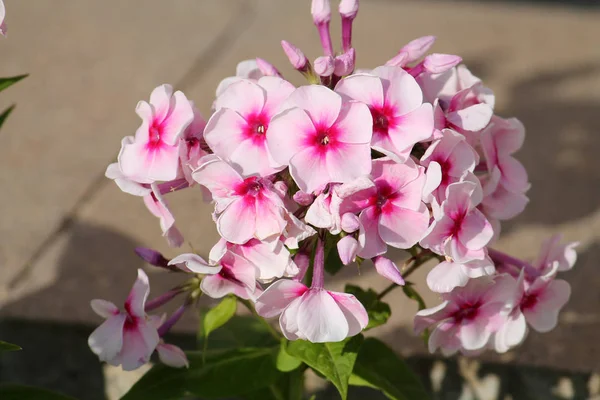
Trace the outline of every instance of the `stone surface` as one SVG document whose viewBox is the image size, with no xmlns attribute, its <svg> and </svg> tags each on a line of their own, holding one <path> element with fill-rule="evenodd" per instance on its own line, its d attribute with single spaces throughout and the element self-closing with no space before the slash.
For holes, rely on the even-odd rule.
<svg viewBox="0 0 600 400">
<path fill-rule="evenodd" d="M 172 256 L 178 253 L 165 245 L 156 219 L 148 213 L 139 199 L 123 194 L 102 176 L 104 168 L 117 153 L 121 136 L 133 133 L 139 122 L 132 109 L 158 84 L 169 81 L 187 93 L 208 117 L 217 82 L 234 72 L 237 61 L 257 56 L 270 60 L 297 84 L 302 81 L 294 75 L 278 45 L 281 38 L 300 46 L 313 59 L 320 53 L 306 2 L 269 0 L 152 2 L 130 1 L 110 9 L 100 2 L 40 1 L 34 10 L 21 2 L 7 0 L 10 38 L 0 41 L 0 76 L 30 71 L 33 75 L 1 95 L 0 107 L 18 101 L 18 107 L 1 131 L 4 146 L 0 146 L 0 183 L 8 194 L 2 201 L 3 218 L 0 224 L 0 315 L 32 319 L 93 323 L 99 322 L 87 305 L 95 296 L 120 302 L 126 295 L 141 263 L 131 251 L 136 246 L 154 247 Z M 488 359 L 582 370 L 600 369 L 600 344 L 596 341 L 600 323 L 600 276 L 596 271 L 600 248 L 600 118 L 600 53 L 596 42 L 600 31 L 600 13 L 596 10 L 482 2 L 412 2 L 363 0 L 354 35 L 359 67 L 371 67 L 392 57 L 403 44 L 423 34 L 439 36 L 434 51 L 460 54 L 475 73 L 496 92 L 498 114 L 521 118 L 528 130 L 525 146 L 518 156 L 527 167 L 532 185 L 528 210 L 505 226 L 502 239 L 497 246 L 526 258 L 534 257 L 543 238 L 563 231 L 567 240 L 581 240 L 581 256 L 575 269 L 563 276 L 575 287 L 572 298 L 554 332 L 542 335 L 532 332 L 523 346 L 503 357 L 484 355 Z M 179 226 L 195 249 L 205 254 L 217 238 L 208 207 L 196 189 L 168 195 Z M 393 322 L 376 332 L 403 354 L 424 353 L 422 342 L 411 334 L 411 318 L 417 307 L 397 290 L 388 297 L 394 311 Z M 380 290 L 387 284 L 366 264 L 359 275 L 353 266 L 329 281 L 335 290 L 347 280 Z M 152 273 L 153 294 L 177 284 L 178 275 Z M 435 296 L 424 289 L 425 267 L 413 276 L 429 305 L 437 304 Z M 177 329 L 188 332 L 196 328 L 196 316 L 189 315 Z M 339 25 L 336 19 L 332 27 L 336 41 Z M 394 255 L 401 262 L 401 251 Z"/>
</svg>

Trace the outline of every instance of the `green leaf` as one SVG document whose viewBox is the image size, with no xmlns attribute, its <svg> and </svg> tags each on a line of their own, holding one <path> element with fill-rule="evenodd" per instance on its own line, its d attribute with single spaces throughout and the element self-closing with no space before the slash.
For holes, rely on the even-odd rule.
<svg viewBox="0 0 600 400">
<path fill-rule="evenodd" d="M 288 341 L 286 339 L 282 339 L 279 352 L 278 353 L 276 361 L 276 365 L 279 370 L 283 372 L 287 372 L 292 371 L 299 367 L 302 363 L 301 360 L 289 354 L 286 350 L 287 345 Z"/>
<path fill-rule="evenodd" d="M 207 312 L 204 317 L 203 330 L 205 337 L 208 337 L 211 332 L 226 324 L 235 314 L 237 307 L 237 302 L 236 298 L 232 296 L 229 296 L 224 298 L 221 302 Z"/>
<path fill-rule="evenodd" d="M 73 398 L 54 392 L 45 389 L 15 384 L 0 384 L 0 399 L 5 400 L 76 400 Z"/>
<path fill-rule="evenodd" d="M 369 338 L 364 341 L 355 364 L 353 374 L 357 377 L 352 379 L 352 383 L 361 386 L 369 386 L 374 387 L 380 390 L 389 398 L 395 400 L 415 400 L 413 399 L 425 400 L 429 398 L 428 394 L 417 377 L 403 360 L 396 355 L 393 350 L 382 342 L 374 338 Z"/>
<path fill-rule="evenodd" d="M 248 316 L 238 316 L 236 315 L 225 325 L 212 332 L 210 338 L 210 350 L 223 349 L 231 349 L 243 347 L 274 347 L 279 346 L 279 341 L 273 338 L 265 326 L 258 319 Z M 203 348 L 205 339 L 204 337 L 199 337 L 199 348 Z"/>
<path fill-rule="evenodd" d="M 290 342 L 287 347 L 287 352 L 291 355 L 299 358 L 319 373 L 325 376 L 338 390 L 343 400 L 347 399 L 348 384 L 358 352 L 364 339 L 361 334 L 340 342 L 330 343 L 312 343 L 301 340 Z"/>
<path fill-rule="evenodd" d="M 278 381 L 258 391 L 249 393 L 242 396 L 247 400 L 302 400 L 304 392 L 304 373 L 307 368 L 300 368 L 288 373 L 284 374 Z"/>
<path fill-rule="evenodd" d="M 25 75 L 21 75 L 12 77 L 4 78 L 0 78 L 0 92 L 14 84 L 19 81 L 28 76 L 28 74 L 23 74 Z"/>
<path fill-rule="evenodd" d="M 6 119 L 13 110 L 15 107 L 15 105 L 13 105 L 8 108 L 1 114 L 0 115 L 0 126 L 1 128 Z"/>
<path fill-rule="evenodd" d="M 121 400 L 147 400 L 151 399 L 170 400 L 177 400 L 187 395 L 209 398 L 217 398 L 241 395 L 267 387 L 277 381 L 283 374 L 275 367 L 275 359 L 278 348 L 242 348 L 205 354 L 205 362 L 200 352 L 186 352 L 190 365 L 189 369 L 177 369 L 168 367 L 161 364 L 155 366 L 138 381 Z"/>
<path fill-rule="evenodd" d="M 365 290 L 357 286 L 351 285 L 346 285 L 345 292 L 352 294 L 361 302 L 367 311 L 369 319 L 368 325 L 365 327 L 365 331 L 381 325 L 385 324 L 391 315 L 391 308 L 388 304 L 378 299 L 378 293 L 371 289 Z"/>
<path fill-rule="evenodd" d="M 0 352 L 17 351 L 22 349 L 20 346 L 6 342 L 2 341 L 0 341 Z"/>
</svg>

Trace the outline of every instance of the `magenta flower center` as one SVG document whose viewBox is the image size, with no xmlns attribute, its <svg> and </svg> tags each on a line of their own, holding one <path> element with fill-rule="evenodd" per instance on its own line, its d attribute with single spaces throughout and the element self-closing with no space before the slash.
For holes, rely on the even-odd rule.
<svg viewBox="0 0 600 400">
<path fill-rule="evenodd" d="M 377 192 L 369 199 L 369 203 L 371 206 L 375 206 L 378 213 L 385 213 L 391 211 L 392 205 L 390 201 L 397 199 L 400 195 L 400 193 L 396 192 L 387 182 L 383 181 L 376 181 Z"/>
<path fill-rule="evenodd" d="M 263 112 L 259 112 L 261 113 L 256 113 L 246 116 L 246 120 L 247 124 L 244 130 L 244 137 L 251 140 L 256 144 L 263 144 L 266 139 L 266 134 L 268 129 L 269 117 Z"/>
<path fill-rule="evenodd" d="M 154 122 L 150 127 L 149 130 L 149 136 L 148 140 L 150 145 L 155 146 L 159 145 L 161 143 L 162 127 Z"/>
<path fill-rule="evenodd" d="M 536 294 L 526 294 L 521 301 L 521 309 L 530 309 L 534 307 L 537 303 L 538 299 Z"/>
<path fill-rule="evenodd" d="M 453 316 L 457 324 L 463 321 L 469 321 L 474 319 L 478 315 L 481 304 L 479 302 L 471 303 L 468 302 L 461 305 L 461 309 L 455 312 Z"/>
<path fill-rule="evenodd" d="M 336 147 L 337 143 L 338 132 L 335 125 L 330 127 L 323 127 L 317 126 L 313 135 L 311 135 L 309 140 L 307 144 L 311 147 L 316 148 L 319 152 L 324 153 Z"/>
<path fill-rule="evenodd" d="M 240 183 L 236 189 L 236 194 L 243 196 L 248 196 L 255 197 L 260 194 L 264 187 L 262 183 L 260 182 L 258 177 L 254 176 L 246 179 L 241 183 Z"/>
<path fill-rule="evenodd" d="M 387 106 L 374 106 L 369 108 L 372 116 L 373 122 L 373 131 L 380 134 L 387 135 L 388 134 L 388 130 L 394 119 L 392 109 Z"/>
</svg>

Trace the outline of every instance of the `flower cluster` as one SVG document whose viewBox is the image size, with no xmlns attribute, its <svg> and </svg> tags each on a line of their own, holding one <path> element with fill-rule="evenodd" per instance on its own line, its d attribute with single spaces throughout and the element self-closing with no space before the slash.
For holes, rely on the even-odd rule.
<svg viewBox="0 0 600 400">
<path fill-rule="evenodd" d="M 515 154 L 523 144 L 525 129 L 517 119 L 494 115 L 494 94 L 453 55 L 429 53 L 434 37 L 423 37 L 406 44 L 392 59 L 373 69 L 354 70 L 356 54 L 352 44 L 352 25 L 358 10 L 358 0 L 342 0 L 339 9 L 342 20 L 342 50 L 335 54 L 329 31 L 331 14 L 329 0 L 312 1 L 312 15 L 325 53 L 311 63 L 301 50 L 285 40 L 281 44 L 293 67 L 309 81 L 307 85 L 295 87 L 271 64 L 261 59 L 240 62 L 236 75 L 219 83 L 210 118 L 206 122 L 190 100 L 167 84 L 153 90 L 149 102 L 141 101 L 135 109 L 142 121 L 134 136 L 124 137 L 117 162 L 109 166 L 106 173 L 124 192 L 141 197 L 149 211 L 159 219 L 162 231 L 170 246 L 179 247 L 184 240 L 165 199 L 177 190 L 198 187 L 214 205 L 213 219 L 221 239 L 205 258 L 189 252 L 169 260 L 151 249 L 137 249 L 140 256 L 153 265 L 190 274 L 192 281 L 144 306 L 148 280 L 141 272 L 123 313 L 109 303 L 96 301 L 92 307 L 108 320 L 90 337 L 90 346 L 104 360 L 131 369 L 146 361 L 155 348 L 168 364 L 185 365 L 181 353 L 162 343 L 160 338 L 180 316 L 179 310 L 165 322 L 144 314 L 188 289 L 190 293 L 182 309 L 202 293 L 216 299 L 230 294 L 254 303 L 257 314 L 267 318 L 279 316 L 280 329 L 288 340 L 304 339 L 315 343 L 340 341 L 361 332 L 369 322 L 367 310 L 353 295 L 325 290 L 325 263 L 333 259 L 345 265 L 371 260 L 377 272 L 394 285 L 404 285 L 407 275 L 430 258 L 439 261 L 426 278 L 429 288 L 444 299 L 439 306 L 419 311 L 415 318 L 415 332 L 433 329 L 428 343 L 431 351 L 474 353 L 490 347 L 502 352 L 522 342 L 529 326 L 542 333 L 553 328 L 571 290 L 567 282 L 555 278 L 558 272 L 570 269 L 575 261 L 574 243 L 560 244 L 558 238 L 549 239 L 535 264 L 524 262 L 488 247 L 499 234 L 501 222 L 515 217 L 527 206 L 528 176 Z M 412 256 L 405 271 L 385 256 L 389 247 L 407 250 Z"/>
</svg>

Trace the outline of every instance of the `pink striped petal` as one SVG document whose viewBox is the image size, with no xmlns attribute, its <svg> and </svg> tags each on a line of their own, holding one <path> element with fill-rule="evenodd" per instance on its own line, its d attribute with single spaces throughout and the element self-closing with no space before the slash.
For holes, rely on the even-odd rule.
<svg viewBox="0 0 600 400">
<path fill-rule="evenodd" d="M 291 302 L 303 295 L 308 289 L 304 284 L 291 280 L 282 279 L 274 283 L 265 290 L 258 298 L 255 305 L 256 310 L 259 315 L 265 318 L 271 318 L 280 314 L 289 306 Z"/>
</svg>

